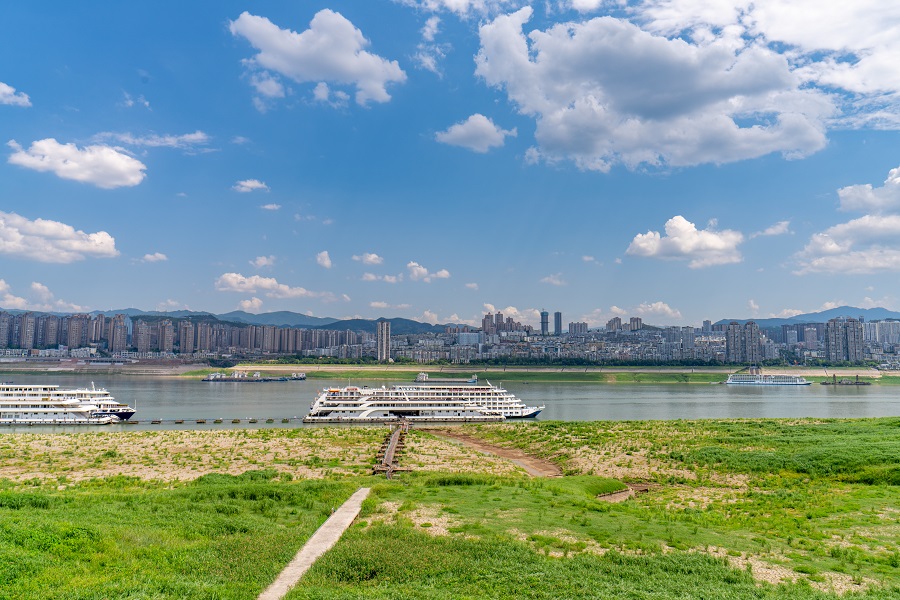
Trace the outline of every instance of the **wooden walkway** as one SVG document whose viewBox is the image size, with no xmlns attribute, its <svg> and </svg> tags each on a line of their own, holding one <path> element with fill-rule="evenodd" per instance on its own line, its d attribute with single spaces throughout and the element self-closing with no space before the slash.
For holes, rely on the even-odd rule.
<svg viewBox="0 0 900 600">
<path fill-rule="evenodd" d="M 328 520 L 317 530 L 275 580 L 258 598 L 258 600 L 279 600 L 284 597 L 318 558 L 334 546 L 359 513 L 362 503 L 370 492 L 370 488 L 360 488 L 330 516 Z"/>
</svg>

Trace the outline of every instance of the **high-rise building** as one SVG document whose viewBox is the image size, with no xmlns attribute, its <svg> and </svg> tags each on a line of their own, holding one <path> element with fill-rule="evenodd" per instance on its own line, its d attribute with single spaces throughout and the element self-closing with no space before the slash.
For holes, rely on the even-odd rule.
<svg viewBox="0 0 900 600">
<path fill-rule="evenodd" d="M 562 313 L 558 311 L 554 313 L 554 335 L 559 337 L 562 333 Z"/>
<path fill-rule="evenodd" d="M 638 317 L 631 317 L 629 323 L 629 331 L 637 331 L 642 329 L 643 325 L 642 318 Z"/>
<path fill-rule="evenodd" d="M 753 320 L 743 324 L 733 321 L 726 326 L 726 362 L 755 364 L 759 363 L 762 357 L 761 350 L 761 337 L 758 325 Z"/>
<path fill-rule="evenodd" d="M 160 352 L 170 353 L 174 351 L 174 343 L 175 333 L 174 326 L 171 320 L 167 319 L 162 319 L 158 324 L 157 334 L 158 344 L 158 348 Z"/>
<path fill-rule="evenodd" d="M 836 361 L 862 362 L 863 358 L 863 324 L 856 319 L 850 318 L 848 319 L 831 319 L 826 324 L 825 347 L 825 360 Z"/>
<path fill-rule="evenodd" d="M 385 362 L 390 360 L 391 356 L 390 349 L 391 349 L 390 340 L 391 332 L 390 321 L 384 320 L 377 321 L 376 343 L 377 351 L 377 360 L 380 362 Z"/>
<path fill-rule="evenodd" d="M 540 313 L 541 325 L 541 335 L 545 336 L 549 335 L 549 312 L 543 309 L 542 309 Z"/>
<path fill-rule="evenodd" d="M 127 348 L 127 326 L 125 320 L 125 315 L 117 314 L 110 320 L 109 325 L 110 332 L 109 337 L 109 350 L 112 352 L 124 352 Z"/>
<path fill-rule="evenodd" d="M 585 322 L 570 322 L 568 326 L 568 331 L 569 335 L 583 335 L 587 334 L 588 330 L 588 324 Z"/>
<path fill-rule="evenodd" d="M 151 336 L 150 325 L 146 322 L 140 319 L 133 322 L 132 343 L 136 350 L 141 353 L 146 353 L 150 351 L 151 347 Z"/>
<path fill-rule="evenodd" d="M 607 332 L 612 333 L 618 331 L 622 329 L 622 321 L 620 317 L 614 317 L 606 323 L 606 328 Z"/>
<path fill-rule="evenodd" d="M 178 332 L 179 350 L 182 353 L 193 353 L 194 349 L 194 327 L 192 322 L 187 320 L 179 322 Z"/>
<path fill-rule="evenodd" d="M 712 330 L 712 324 L 711 320 L 704 320 L 702 325 L 702 329 L 703 333 L 710 333 Z"/>
</svg>

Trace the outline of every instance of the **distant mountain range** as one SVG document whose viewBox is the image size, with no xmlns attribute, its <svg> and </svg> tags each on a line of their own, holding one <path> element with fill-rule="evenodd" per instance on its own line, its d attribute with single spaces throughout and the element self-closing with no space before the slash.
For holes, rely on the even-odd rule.
<svg viewBox="0 0 900 600">
<path fill-rule="evenodd" d="M 97 311 L 89 313 L 93 316 L 101 313 L 107 315 L 124 314 L 130 317 L 144 316 L 160 318 L 185 319 L 194 319 L 211 318 L 226 322 L 257 325 L 272 325 L 280 327 L 361 331 L 375 333 L 378 319 L 356 319 L 342 320 L 326 317 L 315 317 L 289 311 L 282 311 L 254 314 L 243 311 L 234 311 L 222 314 L 199 311 L 182 310 L 174 311 L 146 311 L 134 308 Z M 881 308 L 872 308 L 866 309 L 847 306 L 843 306 L 819 312 L 801 314 L 789 318 L 721 319 L 715 324 L 726 324 L 733 321 L 744 323 L 751 320 L 756 322 L 761 328 L 779 327 L 786 324 L 815 323 L 824 323 L 833 318 L 840 317 L 863 318 L 867 321 L 890 319 L 900 319 L 900 313 Z M 391 318 L 391 334 L 396 335 L 404 335 L 443 332 L 447 326 L 456 326 L 452 324 L 433 325 L 403 318 Z M 6 312 L 17 314 L 26 311 L 18 310 L 7 310 Z M 58 317 L 70 314 L 54 312 Z"/>
<path fill-rule="evenodd" d="M 362 331 L 376 333 L 378 319 L 357 319 L 341 320 L 325 317 L 315 317 L 289 311 L 282 311 L 254 314 L 243 311 L 234 311 L 222 314 L 217 314 L 201 311 L 179 310 L 175 311 L 146 311 L 134 308 L 99 310 L 88 312 L 92 317 L 101 314 L 108 315 L 123 314 L 131 318 L 143 316 L 148 317 L 178 319 L 197 319 L 210 318 L 226 322 L 253 325 L 271 325 L 282 327 Z M 402 318 L 391 318 L 391 334 L 402 335 L 443 332 L 448 325 L 433 325 Z M 51 312 L 46 314 L 64 316 L 72 313 Z M 17 314 L 28 311 L 17 310 L 8 310 L 9 313 Z"/>
<path fill-rule="evenodd" d="M 890 319 L 900 319 L 900 313 L 881 308 L 872 308 L 868 309 L 846 306 L 839 307 L 818 312 L 802 314 L 787 318 L 739 319 L 722 319 L 715 324 L 725 324 L 735 321 L 743 324 L 750 320 L 756 322 L 760 328 L 780 327 L 784 325 L 807 323 L 824 323 L 831 319 L 841 317 L 863 318 L 867 321 Z"/>
</svg>

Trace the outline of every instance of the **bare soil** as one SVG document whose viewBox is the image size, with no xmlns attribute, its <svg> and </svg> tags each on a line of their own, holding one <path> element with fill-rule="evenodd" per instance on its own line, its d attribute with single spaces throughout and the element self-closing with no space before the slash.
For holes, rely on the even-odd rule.
<svg viewBox="0 0 900 600">
<path fill-rule="evenodd" d="M 481 439 L 464 433 L 457 428 L 445 427 L 447 428 L 428 428 L 419 430 L 443 439 L 454 441 L 486 454 L 497 456 L 505 459 L 524 469 L 530 475 L 536 477 L 562 477 L 562 471 L 559 466 L 547 460 L 529 455 L 517 449 L 507 448 L 491 444 Z"/>
</svg>

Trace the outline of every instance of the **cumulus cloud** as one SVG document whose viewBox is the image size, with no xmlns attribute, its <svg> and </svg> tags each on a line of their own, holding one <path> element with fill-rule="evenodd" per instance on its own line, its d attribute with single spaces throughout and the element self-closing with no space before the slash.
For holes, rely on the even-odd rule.
<svg viewBox="0 0 900 600">
<path fill-rule="evenodd" d="M 269 187 L 263 182 L 256 179 L 249 179 L 236 182 L 236 184 L 231 188 L 235 191 L 242 193 L 247 193 L 259 190 L 269 192 Z"/>
<path fill-rule="evenodd" d="M 870 184 L 852 185 L 839 189 L 838 193 L 841 210 L 852 211 L 870 212 L 878 214 L 900 210 L 900 166 L 891 170 L 882 187 L 874 187 Z"/>
<path fill-rule="evenodd" d="M 261 205 L 260 208 L 264 210 L 271 211 L 275 211 L 279 210 L 282 206 L 279 204 L 275 203 L 271 203 L 269 204 Z"/>
<path fill-rule="evenodd" d="M 162 147 L 179 149 L 191 151 L 196 151 L 198 147 L 207 145 L 211 140 L 210 136 L 202 131 L 198 130 L 192 133 L 177 135 L 164 135 L 152 134 L 141 136 L 136 136 L 129 132 L 103 132 L 93 137 L 99 141 L 108 140 L 129 146 L 148 147 Z"/>
<path fill-rule="evenodd" d="M 32 106 L 29 96 L 22 92 L 17 92 L 15 88 L 0 81 L 0 105 L 10 105 L 26 107 Z"/>
<path fill-rule="evenodd" d="M 279 27 L 266 18 L 245 12 L 229 24 L 232 35 L 244 37 L 259 53 L 243 62 L 251 68 L 263 73 L 274 72 L 298 83 L 330 83 L 356 87 L 355 100 L 361 106 L 371 101 L 384 102 L 391 100 L 387 90 L 387 84 L 405 82 L 406 75 L 396 61 L 390 61 L 365 50 L 370 44 L 361 31 L 341 14 L 325 8 L 314 15 L 308 29 L 300 33 Z"/>
<path fill-rule="evenodd" d="M 671 307 L 664 302 L 659 301 L 651 303 L 644 302 L 635 307 L 634 312 L 643 317 L 649 316 L 674 320 L 682 319 L 682 315 L 679 310 Z"/>
<path fill-rule="evenodd" d="M 263 277 L 256 275 L 248 277 L 238 273 L 223 273 L 215 282 L 216 291 L 247 293 L 263 292 L 269 298 L 321 298 L 327 300 L 334 300 L 334 294 L 327 292 L 317 292 L 308 290 L 302 287 L 293 287 L 280 283 L 274 278 Z"/>
<path fill-rule="evenodd" d="M 900 271 L 900 249 L 895 245 L 900 236 L 900 215 L 875 216 L 867 215 L 849 222 L 836 225 L 812 236 L 809 242 L 797 256 L 800 267 L 796 272 L 800 274 L 819 272 L 849 274 L 863 274 Z"/>
<path fill-rule="evenodd" d="M 332 263 L 331 259 L 327 250 L 320 252 L 316 255 L 316 261 L 318 265 L 324 268 L 328 269 L 332 269 Z"/>
<path fill-rule="evenodd" d="M 140 261 L 147 263 L 159 262 L 168 260 L 168 257 L 164 254 L 159 252 L 145 254 Z"/>
<path fill-rule="evenodd" d="M 900 169 L 896 168 L 890 171 L 887 179 L 882 187 L 874 187 L 869 184 L 847 186 L 838 190 L 842 210 L 869 211 L 862 217 L 833 226 L 821 232 L 813 234 L 805 247 L 794 256 L 799 266 L 795 272 L 799 274 L 816 273 L 864 274 L 900 271 Z"/>
<path fill-rule="evenodd" d="M 677 260 L 689 260 L 689 268 L 699 268 L 740 262 L 742 258 L 738 248 L 745 238 L 740 232 L 731 230 L 715 231 L 711 227 L 699 231 L 694 224 L 679 215 L 668 220 L 665 225 L 665 236 L 655 231 L 649 231 L 645 234 L 637 234 L 625 252 L 630 255 Z"/>
<path fill-rule="evenodd" d="M 445 57 L 448 45 L 444 45 L 435 43 L 435 39 L 438 33 L 441 20 L 439 16 L 432 16 L 427 19 L 425 24 L 421 31 L 422 40 L 417 46 L 417 50 L 414 58 L 421 68 L 440 75 L 438 62 Z"/>
<path fill-rule="evenodd" d="M 528 6 L 481 26 L 476 72 L 489 85 L 503 89 L 521 113 L 535 118 L 537 146 L 528 154 L 532 160 L 572 160 L 580 169 L 606 171 L 619 162 L 632 169 L 642 164 L 682 166 L 731 162 L 778 152 L 790 157 L 801 157 L 817 151 L 825 146 L 824 120 L 836 110 L 828 95 L 815 89 L 804 89 L 785 57 L 761 44 L 736 48 L 726 43 L 701 44 L 656 35 L 620 18 L 600 17 L 577 23 L 562 23 L 524 35 L 522 30 L 534 11 Z"/>
<path fill-rule="evenodd" d="M 734 0 L 730 2 L 700 3 L 693 0 L 648 0 L 635 7 L 636 15 L 648 29 L 666 35 L 679 35 L 705 43 L 726 39 L 735 44 L 764 44 L 782 47 L 800 84 L 844 91 L 846 106 L 841 120 L 852 125 L 869 124 L 894 128 L 900 125 L 900 107 L 895 100 L 900 88 L 900 74 L 893 66 L 900 51 L 900 38 L 897 34 L 897 24 L 900 20 L 900 6 L 873 0 L 862 0 L 846 3 L 829 3 L 825 11 L 817 0 Z"/>
<path fill-rule="evenodd" d="M 238 309 L 251 313 L 258 313 L 261 309 L 263 304 L 262 300 L 256 297 L 251 297 L 253 298 L 243 300 L 238 303 Z"/>
<path fill-rule="evenodd" d="M 556 286 L 563 286 L 567 284 L 562 278 L 562 273 L 555 273 L 557 274 L 552 274 L 540 279 L 540 282 Z"/>
<path fill-rule="evenodd" d="M 42 219 L 31 220 L 14 213 L 7 213 L 0 211 L 0 253 L 45 263 L 69 263 L 88 258 L 100 258 L 113 257 L 119 254 L 115 247 L 115 239 L 105 231 L 86 233 L 64 223 Z"/>
<path fill-rule="evenodd" d="M 404 303 L 393 305 L 383 301 L 374 301 L 369 303 L 369 307 L 380 309 L 392 309 L 401 310 L 410 308 L 412 306 L 410 304 Z"/>
<path fill-rule="evenodd" d="M 398 0 L 401 2 L 419 9 L 434 12 L 446 11 L 462 17 L 467 17 L 473 14 L 492 14 L 502 11 L 516 8 L 529 3 L 529 0 Z"/>
<path fill-rule="evenodd" d="M 478 283 L 466 283 L 465 286 L 468 289 L 474 290 L 478 291 L 479 287 Z"/>
<path fill-rule="evenodd" d="M 17 310 L 73 312 L 86 312 L 87 308 L 61 299 L 57 299 L 47 286 L 39 282 L 31 282 L 29 298 L 15 295 L 5 280 L 0 279 L 0 307 L 7 309 Z"/>
<path fill-rule="evenodd" d="M 261 268 L 270 267 L 275 264 L 276 258 L 273 254 L 268 256 L 259 256 L 254 259 L 250 261 L 249 260 L 250 264 L 258 269 Z"/>
<path fill-rule="evenodd" d="M 383 258 L 375 253 L 364 253 L 360 255 L 353 255 L 352 260 L 368 265 L 378 265 L 383 263 Z"/>
<path fill-rule="evenodd" d="M 428 269 L 416 262 L 410 261 L 407 266 L 409 278 L 414 281 L 422 281 L 428 283 L 435 279 L 442 279 L 449 278 L 451 273 L 446 269 L 441 269 L 436 272 L 430 272 Z"/>
<path fill-rule="evenodd" d="M 770 236 L 776 236 L 790 233 L 790 221 L 781 221 L 761 231 L 751 234 L 750 238 Z"/>
<path fill-rule="evenodd" d="M 7 143 L 14 151 L 8 159 L 8 163 L 43 172 L 51 172 L 62 178 L 91 184 L 106 189 L 135 186 L 144 179 L 146 166 L 138 160 L 112 147 L 104 145 L 91 145 L 80 149 L 74 144 L 60 144 L 56 139 L 48 138 L 33 142 L 27 151 L 13 139 Z"/>
<path fill-rule="evenodd" d="M 377 281 L 382 281 L 386 283 L 394 284 L 398 283 L 402 281 L 404 277 L 402 273 L 395 275 L 377 275 L 369 272 L 365 272 L 361 278 L 362 281 L 372 282 Z"/>
<path fill-rule="evenodd" d="M 492 148 L 503 146 L 506 136 L 516 137 L 516 129 L 504 130 L 495 125 L 491 120 L 483 115 L 477 113 L 470 116 L 467 120 L 453 125 L 445 131 L 436 133 L 435 139 L 439 142 L 451 145 L 463 147 L 479 153 L 485 153 Z"/>
</svg>

